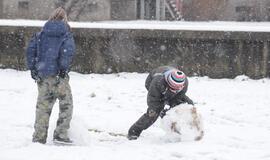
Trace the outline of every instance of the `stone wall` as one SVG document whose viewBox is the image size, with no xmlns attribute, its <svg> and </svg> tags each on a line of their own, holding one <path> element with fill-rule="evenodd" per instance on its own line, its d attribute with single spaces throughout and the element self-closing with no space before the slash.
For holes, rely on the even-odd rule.
<svg viewBox="0 0 270 160">
<path fill-rule="evenodd" d="M 199 31 L 180 31 L 158 30 L 141 30 L 123 29 L 119 30 L 105 29 L 73 29 L 75 40 L 77 47 L 77 52 L 73 63 L 72 70 L 82 73 L 99 73 L 132 72 L 147 72 L 156 67 L 162 65 L 173 65 L 177 66 L 183 70 L 190 76 L 208 76 L 214 78 L 234 78 L 235 76 L 244 74 L 253 78 L 269 77 L 269 43 L 270 33 L 240 32 L 221 32 Z M 40 30 L 40 28 L 30 27 L 6 27 L 0 26 L 0 68 L 12 68 L 20 70 L 26 70 L 25 63 L 25 50 L 28 42 L 33 33 Z"/>
</svg>

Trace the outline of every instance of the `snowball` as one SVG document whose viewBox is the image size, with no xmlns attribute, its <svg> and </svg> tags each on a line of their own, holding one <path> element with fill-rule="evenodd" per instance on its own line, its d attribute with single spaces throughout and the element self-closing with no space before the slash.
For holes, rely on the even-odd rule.
<svg viewBox="0 0 270 160">
<path fill-rule="evenodd" d="M 201 140 L 204 134 L 203 125 L 201 116 L 197 111 L 197 110 L 193 105 L 185 104 L 181 104 L 169 110 L 166 114 L 161 121 L 161 127 L 165 130 L 166 134 L 166 138 L 171 141 L 196 141 Z"/>
</svg>

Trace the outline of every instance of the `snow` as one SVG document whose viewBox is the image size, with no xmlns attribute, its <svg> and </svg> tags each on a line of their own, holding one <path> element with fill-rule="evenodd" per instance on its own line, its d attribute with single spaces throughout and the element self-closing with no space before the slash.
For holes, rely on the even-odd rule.
<svg viewBox="0 0 270 160">
<path fill-rule="evenodd" d="M 55 146 L 52 142 L 52 134 L 55 127 L 58 114 L 58 104 L 55 104 L 50 122 L 49 134 L 46 145 L 31 143 L 35 113 L 35 106 L 37 95 L 37 86 L 30 77 L 30 71 L 17 71 L 9 69 L 0 69 L 0 127 L 0 160 L 87 160 L 91 159 L 100 160 L 117 160 L 121 159 L 138 160 L 174 160 L 178 159 L 193 160 L 238 160 L 242 159 L 249 160 L 270 160 L 270 122 L 270 98 L 270 79 L 252 80 L 245 76 L 240 76 L 233 79 L 211 79 L 207 77 L 190 77 L 188 95 L 195 101 L 198 111 L 203 117 L 205 135 L 201 141 L 177 142 L 168 142 L 159 120 L 152 126 L 148 130 L 144 131 L 139 139 L 135 141 L 130 141 L 123 137 L 110 136 L 107 132 L 113 132 L 126 134 L 129 127 L 146 111 L 146 91 L 144 83 L 147 74 L 131 73 L 109 74 L 82 74 L 70 72 L 70 84 L 72 89 L 74 101 L 74 113 L 69 136 L 75 141 L 75 146 Z M 88 129 L 97 129 L 105 132 L 97 133 L 88 131 Z"/>
<path fill-rule="evenodd" d="M 195 107 L 195 106 L 188 104 L 182 104 L 177 106 L 176 106 L 168 111 L 166 112 L 166 116 L 164 116 L 161 120 L 161 128 L 163 128 L 166 133 L 166 137 L 168 141 L 174 142 L 195 141 L 202 139 L 204 131 L 203 122 L 203 120 L 200 113 L 198 113 L 197 108 L 199 105 Z"/>
<path fill-rule="evenodd" d="M 138 20 L 134 21 L 111 21 L 89 22 L 70 22 L 71 27 L 73 28 L 106 29 L 135 29 L 158 30 L 176 30 L 197 31 L 227 31 L 250 32 L 270 32 L 270 22 L 243 22 L 221 21 L 198 22 L 178 21 L 153 21 Z M 36 20 L 29 20 L 17 19 L 13 20 L 5 19 L 0 19 L 0 26 L 13 26 L 36 27 L 42 27 L 46 21 Z"/>
</svg>

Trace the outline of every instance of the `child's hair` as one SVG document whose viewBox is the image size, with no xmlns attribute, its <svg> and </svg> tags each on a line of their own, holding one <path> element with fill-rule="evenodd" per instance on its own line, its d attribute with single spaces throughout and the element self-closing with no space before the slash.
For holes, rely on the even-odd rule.
<svg viewBox="0 0 270 160">
<path fill-rule="evenodd" d="M 55 9 L 51 15 L 48 20 L 51 21 L 56 20 L 60 21 L 64 21 L 67 25 L 70 30 L 70 27 L 68 23 L 67 13 L 66 12 L 63 7 L 59 7 Z"/>
</svg>

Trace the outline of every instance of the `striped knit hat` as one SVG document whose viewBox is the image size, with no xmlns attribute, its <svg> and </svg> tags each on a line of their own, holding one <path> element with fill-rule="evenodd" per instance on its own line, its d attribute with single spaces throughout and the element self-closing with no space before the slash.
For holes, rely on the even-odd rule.
<svg viewBox="0 0 270 160">
<path fill-rule="evenodd" d="M 165 75 L 165 79 L 171 90 L 176 91 L 181 91 L 184 87 L 184 82 L 185 84 L 186 75 L 181 71 L 176 69 L 173 69 L 166 71 L 164 75 Z"/>
</svg>

